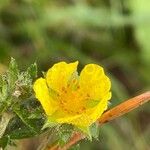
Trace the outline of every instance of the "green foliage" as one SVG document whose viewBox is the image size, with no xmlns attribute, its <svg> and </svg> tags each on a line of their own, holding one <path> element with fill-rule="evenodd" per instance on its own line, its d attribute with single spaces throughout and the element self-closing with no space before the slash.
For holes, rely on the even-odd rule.
<svg viewBox="0 0 150 150">
<path fill-rule="evenodd" d="M 98 123 L 96 122 L 97 123 L 93 123 L 90 127 L 91 136 L 95 139 L 98 139 L 99 135 L 99 132 L 100 128 Z"/>
<path fill-rule="evenodd" d="M 14 58 L 13 59 L 12 57 L 10 62 L 8 71 L 6 79 L 7 77 L 8 79 L 8 84 L 11 92 L 12 91 L 13 91 L 15 87 L 16 82 L 15 84 L 16 80 L 17 81 L 19 74 L 18 66 Z"/>
<path fill-rule="evenodd" d="M 62 146 L 67 143 L 72 136 L 74 132 L 74 127 L 72 125 L 66 124 L 64 124 L 60 126 L 56 135 L 57 135 L 59 145 Z"/>
<path fill-rule="evenodd" d="M 45 122 L 44 116 L 40 113 L 42 113 L 42 111 L 40 107 L 39 103 L 37 103 L 37 101 L 33 99 L 29 99 L 25 101 L 23 101 L 20 105 L 20 103 L 17 105 L 15 105 L 14 111 L 22 121 L 27 126 L 33 131 L 31 132 L 35 132 L 35 134 L 39 134 L 41 129 L 43 125 L 44 120 Z"/>
<path fill-rule="evenodd" d="M 35 63 L 33 64 L 31 64 L 29 68 L 28 66 L 27 72 L 28 76 L 29 74 L 32 79 L 33 79 L 37 77 L 37 64 Z"/>
<path fill-rule="evenodd" d="M 18 102 L 21 98 L 27 98 L 31 96 L 32 94 L 32 84 L 33 80 L 36 76 L 37 72 L 36 68 L 37 68 L 35 64 L 31 65 L 27 70 L 27 71 L 20 72 L 18 68 L 18 66 L 15 60 L 16 59 L 11 58 L 11 59 L 8 70 L 6 73 L 6 74 L 0 76 L 0 96 L 1 94 L 0 101 L 0 107 L 4 109 L 3 111 L 1 108 L 1 113 L 10 106 L 12 107 L 13 105 L 14 104 Z"/>
<path fill-rule="evenodd" d="M 15 139 L 20 139 L 34 136 L 40 134 L 42 130 L 41 129 L 45 120 L 45 115 L 44 117 L 43 111 L 39 103 L 34 97 L 32 88 L 33 80 L 37 75 L 37 68 L 36 64 L 33 64 L 29 67 L 28 67 L 27 71 L 19 71 L 18 66 L 15 60 L 16 59 L 11 58 L 10 64 L 8 70 L 9 71 L 5 74 L 0 76 L 0 106 L 1 114 L 2 118 L 5 114 L 12 114 L 12 115 L 8 121 L 8 123 L 5 123 L 6 127 L 4 129 L 2 126 L 0 127 L 2 134 L 1 132 L 0 144 L 4 149 L 7 145 L 8 144 L 12 144 L 12 140 Z M 2 120 L 1 123 L 2 125 Z M 4 131 L 2 130 L 5 129 Z"/>
<path fill-rule="evenodd" d="M 47 118 L 42 128 L 42 130 L 46 129 L 47 128 L 51 128 L 59 126 L 60 125 L 56 123 L 53 118 Z"/>
<path fill-rule="evenodd" d="M 88 140 L 92 141 L 94 139 L 92 138 L 97 139 L 98 139 L 99 135 L 99 130 L 100 130 L 99 126 L 97 122 L 93 123 L 90 127 L 87 127 L 81 126 L 76 129 L 80 131 L 78 132 L 81 132 L 85 135 Z"/>
</svg>

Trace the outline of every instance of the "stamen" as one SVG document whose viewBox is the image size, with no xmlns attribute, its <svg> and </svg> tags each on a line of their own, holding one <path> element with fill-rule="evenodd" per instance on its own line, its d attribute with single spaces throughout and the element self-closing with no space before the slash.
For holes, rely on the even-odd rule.
<svg viewBox="0 0 150 150">
<path fill-rule="evenodd" d="M 77 89 L 80 89 L 80 86 L 78 84 Z"/>
<path fill-rule="evenodd" d="M 90 96 L 88 93 L 87 95 L 88 99 Z"/>
<path fill-rule="evenodd" d="M 67 93 L 67 91 L 65 87 L 62 87 L 62 92 Z"/>
<path fill-rule="evenodd" d="M 65 91 L 65 87 L 62 87 L 62 91 Z"/>
</svg>

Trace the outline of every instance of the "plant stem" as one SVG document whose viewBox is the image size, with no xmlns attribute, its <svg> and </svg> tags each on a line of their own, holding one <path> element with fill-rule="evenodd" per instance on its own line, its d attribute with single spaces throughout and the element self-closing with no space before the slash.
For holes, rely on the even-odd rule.
<svg viewBox="0 0 150 150">
<path fill-rule="evenodd" d="M 124 102 L 118 105 L 110 110 L 109 110 L 102 115 L 98 120 L 100 124 L 102 124 L 110 121 L 129 112 L 145 103 L 149 101 L 150 99 L 150 91 L 146 92 L 142 94 L 127 100 Z"/>
</svg>

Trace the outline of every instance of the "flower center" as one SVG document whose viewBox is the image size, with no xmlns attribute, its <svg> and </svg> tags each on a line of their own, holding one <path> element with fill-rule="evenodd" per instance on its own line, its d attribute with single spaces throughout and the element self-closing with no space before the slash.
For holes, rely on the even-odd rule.
<svg viewBox="0 0 150 150">
<path fill-rule="evenodd" d="M 78 114 L 80 114 L 86 111 L 85 102 L 85 98 L 78 85 L 76 87 L 75 84 L 71 84 L 69 85 L 65 88 L 66 87 L 62 87 L 61 94 L 59 99 L 60 105 L 63 110 L 64 111 L 69 114 L 73 115 Z"/>
</svg>

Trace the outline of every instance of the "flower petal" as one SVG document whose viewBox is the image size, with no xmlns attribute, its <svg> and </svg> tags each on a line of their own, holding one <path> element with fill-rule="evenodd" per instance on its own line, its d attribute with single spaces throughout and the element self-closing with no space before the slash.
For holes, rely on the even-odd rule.
<svg viewBox="0 0 150 150">
<path fill-rule="evenodd" d="M 94 64 L 89 64 L 84 67 L 84 68 L 81 72 L 79 82 L 81 89 L 85 92 L 83 93 L 87 93 L 88 97 L 91 99 L 98 100 L 103 99 L 103 96 L 107 94 L 109 92 L 111 85 L 111 83 L 109 79 L 104 73 L 104 72 L 103 68 L 98 65 Z"/>
<path fill-rule="evenodd" d="M 36 97 L 40 102 L 47 115 L 51 115 L 57 108 L 57 101 L 53 100 L 51 96 L 50 95 L 49 90 L 46 83 L 46 80 L 42 78 L 40 78 L 36 80 L 33 86 L 33 88 L 36 94 Z"/>
<path fill-rule="evenodd" d="M 106 95 L 105 96 L 96 107 L 89 109 L 87 111 L 76 118 L 72 120 L 71 119 L 71 124 L 72 124 L 78 127 L 82 126 L 87 127 L 85 126 L 89 126 L 97 120 L 107 108 L 108 104 L 108 100 L 111 98 L 111 94 L 110 92 Z"/>
<path fill-rule="evenodd" d="M 61 87 L 66 87 L 68 82 L 71 77 L 71 76 L 77 69 L 78 61 L 75 61 L 77 62 L 67 64 L 66 62 L 60 62 L 56 64 L 51 68 L 48 71 L 46 75 L 46 79 L 48 86 L 54 90 L 56 90 L 58 92 L 63 88 Z"/>
<path fill-rule="evenodd" d="M 108 105 L 108 101 L 111 97 L 111 92 L 108 92 L 100 102 L 94 109 L 93 107 L 93 110 L 88 109 L 90 110 L 86 113 L 88 114 L 89 114 L 89 115 L 92 120 L 92 122 L 95 122 L 99 117 L 100 119 L 100 117 L 105 110 L 107 109 Z M 92 114 L 91 112 L 92 110 Z"/>
<path fill-rule="evenodd" d="M 53 118 L 54 121 L 58 123 L 66 123 L 71 124 L 72 120 L 76 120 L 75 119 L 80 117 L 82 115 L 69 115 L 69 114 L 64 112 L 64 111 L 60 109 L 58 110 L 53 114 L 51 114 L 53 115 L 49 117 Z"/>
</svg>

